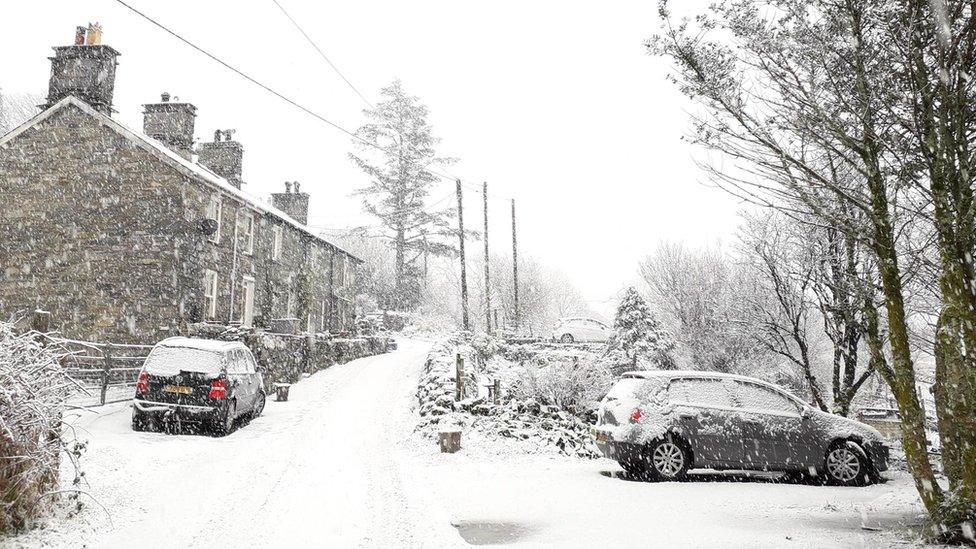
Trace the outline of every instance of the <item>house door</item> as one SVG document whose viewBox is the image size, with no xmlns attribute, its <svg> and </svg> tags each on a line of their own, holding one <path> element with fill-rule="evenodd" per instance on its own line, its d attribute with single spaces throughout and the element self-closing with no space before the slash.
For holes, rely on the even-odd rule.
<svg viewBox="0 0 976 549">
<path fill-rule="evenodd" d="M 243 286 L 244 292 L 244 310 L 242 324 L 249 327 L 253 325 L 255 286 L 255 282 L 253 278 L 245 277 Z"/>
</svg>

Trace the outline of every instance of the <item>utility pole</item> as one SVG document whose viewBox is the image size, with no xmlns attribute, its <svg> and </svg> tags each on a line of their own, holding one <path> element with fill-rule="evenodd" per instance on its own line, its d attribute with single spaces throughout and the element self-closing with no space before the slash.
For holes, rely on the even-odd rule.
<svg viewBox="0 0 976 549">
<path fill-rule="evenodd" d="M 484 265 L 485 287 L 485 306 L 486 324 L 485 329 L 486 333 L 491 333 L 491 294 L 489 260 L 489 248 L 488 231 L 489 227 L 488 218 L 488 209 L 487 182 L 483 182 L 483 189 L 484 227 Z"/>
<path fill-rule="evenodd" d="M 516 224 L 516 213 L 515 200 L 511 199 L 512 230 L 513 262 L 514 296 L 514 326 L 517 332 L 520 323 L 519 306 L 519 292 L 518 269 L 517 237 Z"/>
<path fill-rule="evenodd" d="M 467 289 L 466 275 L 465 240 L 463 218 L 463 206 L 461 181 L 457 178 L 456 183 L 458 206 L 459 234 L 459 247 L 461 264 L 462 326 L 464 330 L 469 330 L 468 292 Z"/>
</svg>

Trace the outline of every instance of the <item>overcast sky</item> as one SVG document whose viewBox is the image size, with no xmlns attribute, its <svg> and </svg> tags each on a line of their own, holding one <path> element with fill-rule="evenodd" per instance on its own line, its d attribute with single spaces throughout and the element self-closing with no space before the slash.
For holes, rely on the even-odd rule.
<svg viewBox="0 0 976 549">
<path fill-rule="evenodd" d="M 722 192 L 704 186 L 690 146 L 680 140 L 687 127 L 686 102 L 665 79 L 669 65 L 647 55 L 642 42 L 658 29 L 655 2 L 496 1 L 492 2 L 365 0 L 350 2 L 279 0 L 358 89 L 371 100 L 395 77 L 427 104 L 442 153 L 462 160 L 449 171 L 474 184 L 489 182 L 493 250 L 510 254 L 509 197 L 518 202 L 520 251 L 565 272 L 599 310 L 607 311 L 609 301 L 624 285 L 636 282 L 639 261 L 662 240 L 682 241 L 694 246 L 730 240 L 740 205 Z M 366 181 L 347 158 L 351 138 L 273 97 L 167 35 L 112 0 L 35 0 L 5 7 L 6 23 L 0 37 L 0 89 L 46 94 L 51 46 L 71 44 L 75 26 L 98 21 L 104 26 L 103 42 L 121 52 L 114 104 L 121 122 L 141 130 L 141 106 L 166 91 L 198 106 L 197 139 L 207 140 L 216 128 L 234 128 L 245 149 L 244 170 L 245 190 L 260 197 L 282 188 L 285 180 L 299 180 L 312 195 L 311 224 L 331 229 L 372 223 L 351 193 Z M 126 0 L 134 6 L 270 86 L 352 131 L 362 123 L 363 101 L 328 67 L 270 0 Z M 481 228 L 480 195 L 466 195 L 467 220 Z M 455 192 L 447 181 L 431 195 L 437 201 Z M 683 10 L 705 5 L 706 0 L 681 0 Z"/>
</svg>

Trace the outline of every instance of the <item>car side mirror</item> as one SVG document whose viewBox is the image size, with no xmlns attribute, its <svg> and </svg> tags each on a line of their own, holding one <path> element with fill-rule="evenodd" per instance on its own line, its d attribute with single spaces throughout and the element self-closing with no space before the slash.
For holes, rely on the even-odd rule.
<svg viewBox="0 0 976 549">
<path fill-rule="evenodd" d="M 810 407 L 806 406 L 801 411 L 801 416 L 804 420 L 809 419 L 812 415 L 812 410 Z"/>
</svg>

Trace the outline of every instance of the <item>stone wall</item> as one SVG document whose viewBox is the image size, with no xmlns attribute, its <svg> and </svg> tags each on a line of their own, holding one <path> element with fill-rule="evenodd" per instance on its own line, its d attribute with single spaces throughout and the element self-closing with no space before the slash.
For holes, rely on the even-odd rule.
<svg viewBox="0 0 976 549">
<path fill-rule="evenodd" d="M 181 212 L 186 181 L 178 172 L 163 169 L 163 164 L 71 104 L 0 148 L 0 312 L 3 317 L 40 308 L 51 311 L 55 327 L 72 337 L 130 342 L 152 338 L 158 339 L 175 332 L 182 310 L 188 308 L 194 296 L 191 289 L 179 283 L 189 274 L 177 258 L 190 254 L 188 238 L 180 224 L 162 224 L 158 212 Z"/>
<path fill-rule="evenodd" d="M 332 338 L 325 334 L 308 334 L 302 335 L 282 334 L 209 324 L 195 324 L 190 326 L 191 337 L 236 341 L 240 341 L 249 347 L 263 371 L 266 387 L 269 391 L 275 382 L 292 383 L 298 381 L 305 374 L 309 374 L 336 364 L 341 364 L 357 359 L 387 352 L 387 338 L 374 336 L 354 338 Z"/>
</svg>

